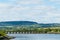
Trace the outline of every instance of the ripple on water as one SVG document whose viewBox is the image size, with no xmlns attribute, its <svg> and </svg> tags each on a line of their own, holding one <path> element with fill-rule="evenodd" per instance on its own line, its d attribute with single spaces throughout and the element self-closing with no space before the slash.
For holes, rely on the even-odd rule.
<svg viewBox="0 0 60 40">
<path fill-rule="evenodd" d="M 8 35 L 16 37 L 17 38 L 11 40 L 60 40 L 60 34 L 10 34 Z"/>
</svg>

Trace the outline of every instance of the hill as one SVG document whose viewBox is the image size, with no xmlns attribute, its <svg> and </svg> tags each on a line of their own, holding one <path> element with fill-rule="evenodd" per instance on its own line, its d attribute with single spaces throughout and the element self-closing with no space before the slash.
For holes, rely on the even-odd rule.
<svg viewBox="0 0 60 40">
<path fill-rule="evenodd" d="M 8 21 L 6 22 L 0 22 L 0 26 L 10 26 L 21 25 L 31 25 L 38 24 L 38 23 L 30 21 Z"/>
<path fill-rule="evenodd" d="M 7 26 L 20 26 L 20 28 L 23 24 L 24 27 L 27 27 L 28 24 L 28 27 L 33 27 L 34 26 L 35 27 L 44 27 L 42 28 L 49 27 L 60 27 L 60 23 L 49 23 L 47 24 L 34 22 L 32 21 L 7 21 L 5 22 L 0 22 L 0 27 L 4 26 L 2 27 Z M 32 25 L 32 26 L 31 26 L 31 25 Z"/>
</svg>

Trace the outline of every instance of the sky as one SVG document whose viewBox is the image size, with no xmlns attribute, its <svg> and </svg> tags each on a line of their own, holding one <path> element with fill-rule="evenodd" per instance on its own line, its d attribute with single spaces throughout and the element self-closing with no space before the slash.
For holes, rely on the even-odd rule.
<svg viewBox="0 0 60 40">
<path fill-rule="evenodd" d="M 60 0 L 0 0 L 0 21 L 32 21 L 40 23 L 60 23 Z"/>
</svg>

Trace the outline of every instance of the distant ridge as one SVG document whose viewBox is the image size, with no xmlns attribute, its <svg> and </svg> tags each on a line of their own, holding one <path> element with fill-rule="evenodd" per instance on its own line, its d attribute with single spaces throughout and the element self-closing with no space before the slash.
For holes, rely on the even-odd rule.
<svg viewBox="0 0 60 40">
<path fill-rule="evenodd" d="M 0 22 L 0 26 L 10 26 L 21 25 L 30 25 L 39 24 L 37 22 L 27 21 L 7 21 L 5 22 Z"/>
<path fill-rule="evenodd" d="M 22 24 L 25 28 L 28 24 L 28 27 L 32 27 L 29 25 L 35 25 L 35 27 L 44 27 L 42 28 L 47 27 L 60 27 L 60 23 L 46 23 L 48 24 L 43 23 L 39 23 L 31 21 L 7 21 L 3 22 L 0 22 L 0 27 L 11 26 L 17 26 L 15 27 L 20 26 L 22 26 Z"/>
</svg>

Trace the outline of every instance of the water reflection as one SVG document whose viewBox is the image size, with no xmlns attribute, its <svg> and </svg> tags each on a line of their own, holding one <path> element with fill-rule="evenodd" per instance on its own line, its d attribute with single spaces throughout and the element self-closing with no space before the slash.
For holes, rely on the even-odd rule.
<svg viewBox="0 0 60 40">
<path fill-rule="evenodd" d="M 14 39 L 10 39 L 13 40 L 60 40 L 60 34 L 9 34 L 7 35 L 17 37 Z"/>
</svg>

